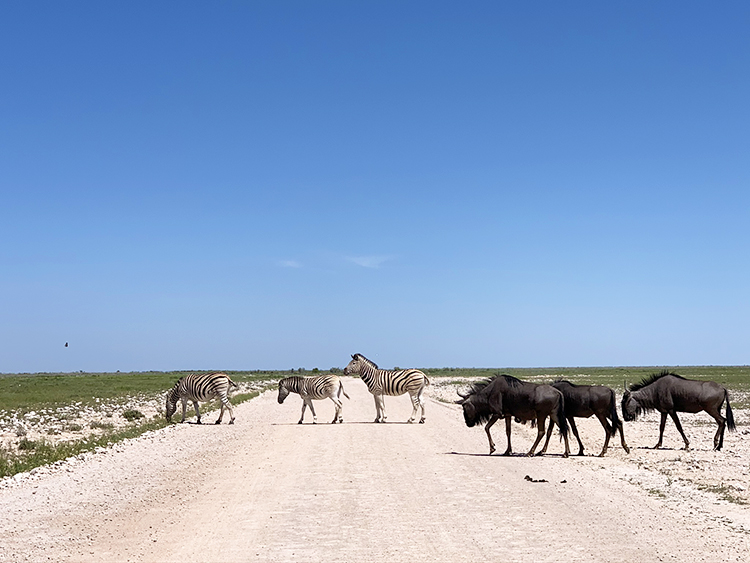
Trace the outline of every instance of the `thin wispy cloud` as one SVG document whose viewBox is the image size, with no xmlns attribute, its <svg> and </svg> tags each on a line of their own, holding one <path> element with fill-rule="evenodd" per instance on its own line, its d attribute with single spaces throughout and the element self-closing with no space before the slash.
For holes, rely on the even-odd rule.
<svg viewBox="0 0 750 563">
<path fill-rule="evenodd" d="M 279 266 L 286 268 L 302 268 L 302 264 L 300 262 L 293 260 L 283 260 L 278 262 Z"/>
<path fill-rule="evenodd" d="M 394 258 L 391 256 L 356 256 L 346 258 L 351 262 L 362 267 L 368 268 L 375 269 L 379 268 L 382 264 Z"/>
</svg>

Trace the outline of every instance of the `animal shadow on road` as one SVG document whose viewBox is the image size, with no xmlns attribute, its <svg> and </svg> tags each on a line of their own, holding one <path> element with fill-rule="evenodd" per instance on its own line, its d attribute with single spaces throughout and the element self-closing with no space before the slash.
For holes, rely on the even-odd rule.
<svg viewBox="0 0 750 563">
<path fill-rule="evenodd" d="M 490 457 L 503 459 L 516 458 L 529 458 L 525 453 L 514 452 L 509 455 L 495 454 L 462 452 L 452 451 L 450 452 L 445 452 L 445 455 L 457 455 L 461 456 L 484 457 Z M 553 454 L 547 453 L 542 456 L 535 455 L 530 457 L 548 458 L 553 457 L 563 457 L 563 454 Z"/>
</svg>

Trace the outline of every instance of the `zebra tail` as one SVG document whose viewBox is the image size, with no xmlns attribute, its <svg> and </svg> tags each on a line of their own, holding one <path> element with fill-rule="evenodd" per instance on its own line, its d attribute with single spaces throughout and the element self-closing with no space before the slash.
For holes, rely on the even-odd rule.
<svg viewBox="0 0 750 563">
<path fill-rule="evenodd" d="M 230 387 L 235 388 L 239 388 L 239 385 L 231 380 L 227 375 L 228 384 L 229 382 Z"/>
<path fill-rule="evenodd" d="M 347 399 L 351 399 L 345 391 L 343 385 L 344 384 L 340 382 L 340 389 L 341 391 Z"/>
</svg>

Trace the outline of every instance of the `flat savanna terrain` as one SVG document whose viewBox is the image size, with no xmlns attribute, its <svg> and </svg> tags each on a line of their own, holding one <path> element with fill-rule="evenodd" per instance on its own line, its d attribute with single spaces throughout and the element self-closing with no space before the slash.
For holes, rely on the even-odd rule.
<svg viewBox="0 0 750 563">
<path fill-rule="evenodd" d="M 738 433 L 726 433 L 724 451 L 712 451 L 715 423 L 704 413 L 681 417 L 692 448 L 686 452 L 670 420 L 665 435 L 664 449 L 651 450 L 658 437 L 658 416 L 653 414 L 624 426 L 631 453 L 626 455 L 615 438 L 606 457 L 598 458 L 605 432 L 594 418 L 577 422 L 587 456 L 564 458 L 556 435 L 545 457 L 523 457 L 537 431 L 513 423 L 514 456 L 488 455 L 487 439 L 481 428 L 466 428 L 459 407 L 451 402 L 465 381 L 458 374 L 433 378 L 425 425 L 403 423 L 412 411 L 407 396 L 386 398 L 389 424 L 373 424 L 375 403 L 360 379 L 342 378 L 350 400 L 344 400 L 344 424 L 330 425 L 334 410 L 330 401 L 316 402 L 318 424 L 297 424 L 302 401 L 294 394 L 281 406 L 271 390 L 236 407 L 236 424 L 173 425 L 0 482 L 0 561 L 410 561 L 624 561 L 746 561 L 750 559 L 748 475 L 750 471 L 749 418 L 743 391 L 732 391 Z M 492 431 L 500 452 L 505 448 L 504 428 L 499 423 Z M 216 412 L 203 419 L 212 423 Z"/>
</svg>

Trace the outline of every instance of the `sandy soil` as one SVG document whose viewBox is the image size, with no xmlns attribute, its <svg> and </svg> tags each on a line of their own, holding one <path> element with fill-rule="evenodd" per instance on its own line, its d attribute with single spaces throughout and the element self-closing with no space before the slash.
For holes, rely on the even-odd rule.
<svg viewBox="0 0 750 563">
<path fill-rule="evenodd" d="M 735 411 L 740 432 L 726 435 L 724 452 L 711 451 L 712 427 L 699 415 L 685 415 L 683 423 L 695 449 L 683 453 L 678 432 L 668 425 L 663 451 L 644 449 L 655 444 L 659 425 L 654 419 L 625 424 L 631 455 L 613 446 L 606 457 L 561 457 L 562 445 L 555 439 L 547 456 L 534 458 L 489 456 L 484 431 L 465 427 L 457 405 L 430 400 L 426 425 L 402 424 L 412 411 L 407 397 L 387 398 L 389 424 L 373 425 L 374 403 L 361 380 L 343 379 L 351 400 L 345 402 L 344 424 L 296 425 L 302 401 L 293 396 L 280 406 L 271 391 L 236 408 L 236 425 L 179 425 L 0 482 L 0 561 L 373 561 L 589 561 L 593 562 L 668 561 L 749 561 L 750 508 L 744 504 L 748 471 L 747 412 Z M 596 421 L 580 421 L 579 429 L 588 453 L 599 453 L 603 432 Z M 514 450 L 526 451 L 535 430 L 514 424 Z M 429 393 L 435 398 L 454 399 L 454 390 L 436 383 Z M 319 422 L 334 418 L 331 402 L 316 403 Z M 499 427 L 494 438 L 501 452 L 505 439 Z"/>
</svg>

